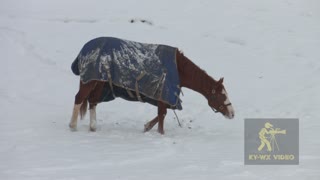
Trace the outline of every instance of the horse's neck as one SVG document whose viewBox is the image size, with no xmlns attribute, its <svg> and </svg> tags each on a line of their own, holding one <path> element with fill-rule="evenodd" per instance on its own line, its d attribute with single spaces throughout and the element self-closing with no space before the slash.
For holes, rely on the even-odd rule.
<svg viewBox="0 0 320 180">
<path fill-rule="evenodd" d="M 185 87 L 193 90 L 200 93 L 201 94 L 207 98 L 208 98 L 212 91 L 213 87 L 216 82 L 214 79 L 209 76 L 206 72 L 201 69 L 190 60 L 181 53 L 177 51 L 177 61 L 179 74 L 181 85 L 181 87 Z"/>
</svg>

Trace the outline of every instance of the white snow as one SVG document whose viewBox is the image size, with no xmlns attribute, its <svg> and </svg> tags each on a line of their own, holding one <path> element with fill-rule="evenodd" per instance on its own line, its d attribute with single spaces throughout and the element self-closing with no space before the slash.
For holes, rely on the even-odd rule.
<svg viewBox="0 0 320 180">
<path fill-rule="evenodd" d="M 319 54 L 320 42 L 320 1 L 316 0 L 196 0 L 164 0 L 160 1 L 150 0 L 131 1 L 127 0 L 112 1 L 96 0 L 89 1 L 79 0 L 31 0 L 27 1 L 11 0 L 2 0 L 0 4 L 0 51 L 1 55 L 0 88 L 0 179 L 119 179 L 130 180 L 151 179 L 155 180 L 184 179 L 291 179 L 320 179 L 320 117 L 319 113 L 320 101 L 320 58 Z M 70 132 L 68 125 L 72 112 L 74 98 L 79 86 L 79 77 L 72 74 L 70 66 L 84 44 L 89 40 L 101 36 L 112 36 L 140 42 L 169 45 L 178 47 L 191 59 L 216 79 L 225 77 L 224 83 L 236 113 L 234 120 L 226 120 L 222 115 L 213 113 L 202 96 L 190 90 L 184 89 L 183 111 L 177 112 L 184 127 L 179 128 L 172 112 L 168 112 L 165 122 L 166 135 L 159 135 L 155 129 L 148 133 L 142 133 L 144 123 L 154 118 L 158 109 L 147 104 L 130 102 L 119 99 L 111 102 L 97 105 L 97 132 L 89 132 L 89 115 L 84 120 L 78 123 L 78 131 Z M 300 118 L 300 166 L 244 166 L 244 118 Z M 146 19 L 154 24 L 130 23 L 130 19 Z"/>
</svg>

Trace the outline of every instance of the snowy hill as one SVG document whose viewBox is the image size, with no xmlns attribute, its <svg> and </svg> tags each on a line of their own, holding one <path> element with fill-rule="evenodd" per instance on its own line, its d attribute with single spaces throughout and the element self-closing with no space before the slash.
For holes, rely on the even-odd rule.
<svg viewBox="0 0 320 180">
<path fill-rule="evenodd" d="M 95 0 L 91 1 L 77 0 L 31 0 L 27 1 L 9 0 L 1 0 L 0 5 L 0 41 L 1 63 L 0 110 L 1 114 L 0 137 L 0 179 L 180 179 L 320 179 L 320 140 L 320 117 L 319 113 L 320 101 L 320 58 L 319 54 L 320 42 L 320 1 L 314 0 L 223 0 L 199 0 L 153 1 L 147 0 L 133 1 L 127 0 L 111 1 Z M 75 95 L 78 89 L 79 77 L 73 75 L 70 66 L 82 46 L 91 39 L 100 36 L 112 36 L 141 42 L 166 44 L 178 47 L 191 59 L 216 79 L 225 76 L 225 84 L 236 112 L 235 120 L 226 120 L 222 115 L 213 113 L 202 96 L 188 89 L 184 89 L 183 106 L 184 110 L 177 112 L 183 124 L 183 128 L 179 128 L 172 112 L 168 113 L 165 123 L 166 134 L 162 137 L 154 130 L 148 133 L 142 133 L 144 123 L 152 119 L 156 115 L 157 109 L 147 104 L 128 102 L 120 99 L 107 103 L 101 104 L 97 107 L 98 131 L 94 133 L 88 132 L 89 126 L 88 117 L 79 123 L 78 132 L 70 132 L 68 125 L 71 115 Z M 243 166 L 244 135 L 244 118 L 300 118 L 300 166 Z M 138 22 L 130 23 L 131 19 L 145 19 L 153 24 Z"/>
</svg>

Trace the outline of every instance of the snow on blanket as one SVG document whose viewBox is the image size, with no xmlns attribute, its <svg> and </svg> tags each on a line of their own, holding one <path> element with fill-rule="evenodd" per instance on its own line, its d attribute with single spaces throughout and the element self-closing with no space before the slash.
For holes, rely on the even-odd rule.
<svg viewBox="0 0 320 180">
<path fill-rule="evenodd" d="M 121 97 L 128 100 L 147 102 L 156 106 L 158 100 L 166 103 L 173 109 L 182 109 L 179 98 L 180 90 L 180 82 L 177 69 L 176 58 L 176 54 L 177 48 L 164 45 L 150 44 L 141 43 L 110 37 L 101 37 L 92 40 L 85 44 L 75 61 L 72 64 L 72 70 L 75 74 L 80 76 L 82 82 L 86 83 L 92 80 L 96 80 L 107 81 L 101 100 L 102 101 L 108 101 L 112 100 L 116 97 Z"/>
</svg>

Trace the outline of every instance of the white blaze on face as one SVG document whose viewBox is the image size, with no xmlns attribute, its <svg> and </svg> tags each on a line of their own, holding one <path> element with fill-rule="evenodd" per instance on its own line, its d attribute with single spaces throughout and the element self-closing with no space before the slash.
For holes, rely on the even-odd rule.
<svg viewBox="0 0 320 180">
<path fill-rule="evenodd" d="M 228 114 L 226 115 L 225 116 L 230 119 L 232 119 L 234 117 L 235 113 L 234 109 L 232 105 L 228 105 L 227 108 Z M 229 99 L 228 95 L 225 89 L 223 89 L 222 92 L 222 94 L 226 95 L 226 99 L 224 103 L 224 104 L 228 104 L 231 103 Z"/>
</svg>

